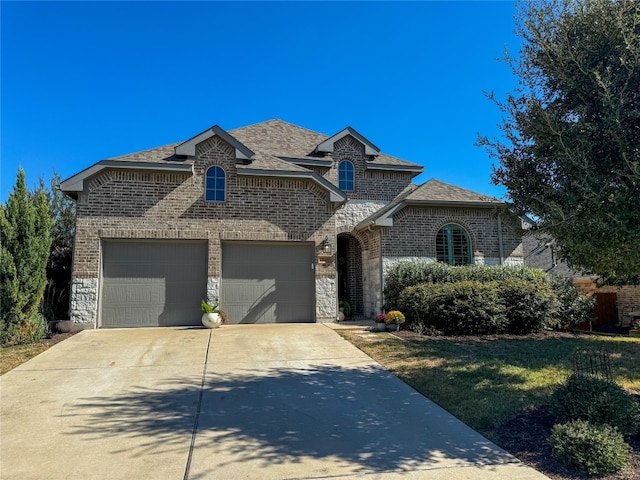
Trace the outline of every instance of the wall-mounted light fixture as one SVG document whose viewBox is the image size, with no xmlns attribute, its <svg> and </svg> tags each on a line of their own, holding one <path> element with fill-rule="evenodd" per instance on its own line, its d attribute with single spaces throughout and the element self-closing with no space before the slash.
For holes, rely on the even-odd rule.
<svg viewBox="0 0 640 480">
<path fill-rule="evenodd" d="M 332 247 L 331 243 L 328 238 L 328 236 L 326 236 L 324 240 L 322 242 L 322 250 L 323 254 L 327 255 L 331 255 L 332 253 Z"/>
<path fill-rule="evenodd" d="M 327 265 L 333 263 L 333 258 L 332 245 L 327 235 L 324 240 L 320 244 L 320 250 L 317 255 L 318 263 L 322 265 Z"/>
</svg>

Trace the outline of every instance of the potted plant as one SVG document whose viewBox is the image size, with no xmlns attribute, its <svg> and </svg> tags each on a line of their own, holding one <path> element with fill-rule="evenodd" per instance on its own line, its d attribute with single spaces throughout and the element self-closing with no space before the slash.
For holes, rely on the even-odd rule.
<svg viewBox="0 0 640 480">
<path fill-rule="evenodd" d="M 400 325 L 405 322 L 405 317 L 400 311 L 394 310 L 387 313 L 385 319 L 386 323 L 390 328 L 392 330 L 399 330 Z"/>
<path fill-rule="evenodd" d="M 348 319 L 351 315 L 353 311 L 353 308 L 351 304 L 348 300 L 340 300 L 339 303 L 339 310 L 338 321 L 343 321 Z"/>
<path fill-rule="evenodd" d="M 376 324 L 375 331 L 386 331 L 386 314 L 382 313 L 377 315 L 374 319 L 374 320 Z"/>
<path fill-rule="evenodd" d="M 631 326 L 629 331 L 629 335 L 632 336 L 636 336 L 640 337 L 640 318 L 634 318 L 631 323 Z"/>
<path fill-rule="evenodd" d="M 219 303 L 217 302 L 212 305 L 206 301 L 202 299 L 201 305 L 201 309 L 203 314 L 201 320 L 202 323 L 205 328 L 217 328 L 221 325 L 222 321 L 221 317 L 219 313 Z"/>
</svg>

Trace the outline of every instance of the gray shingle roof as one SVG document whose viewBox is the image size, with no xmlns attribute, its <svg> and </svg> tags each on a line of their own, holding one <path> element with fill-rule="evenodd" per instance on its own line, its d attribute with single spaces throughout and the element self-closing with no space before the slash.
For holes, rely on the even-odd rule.
<svg viewBox="0 0 640 480">
<path fill-rule="evenodd" d="M 430 180 L 419 186 L 411 184 L 390 203 L 358 224 L 357 228 L 361 229 L 371 225 L 386 226 L 392 225 L 394 215 L 408 205 L 439 206 L 470 206 L 482 208 L 503 206 L 504 202 L 488 196 L 434 179 Z"/>
<path fill-rule="evenodd" d="M 175 157 L 175 147 L 181 144 L 179 142 L 167 145 L 129 154 L 108 158 L 107 160 L 129 161 L 134 162 L 142 162 L 157 163 L 183 161 Z"/>
<path fill-rule="evenodd" d="M 277 171 L 299 171 L 304 168 L 292 164 L 298 159 L 304 161 L 323 160 L 323 156 L 314 153 L 316 146 L 326 140 L 329 136 L 277 119 L 274 119 L 227 131 L 237 140 L 256 153 L 255 159 L 252 163 L 251 168 L 260 169 L 269 169 Z M 182 143 L 175 143 L 163 146 L 107 159 L 122 161 L 158 163 L 178 162 L 188 164 L 192 163 L 192 159 L 179 158 L 175 156 L 175 147 Z M 385 154 L 381 154 L 368 164 L 391 167 L 422 168 L 420 165 Z"/>
<path fill-rule="evenodd" d="M 316 146 L 331 137 L 278 119 L 273 119 L 267 121 L 229 131 L 229 133 L 254 151 L 262 151 L 280 158 L 307 160 L 315 160 L 322 159 L 322 156 L 314 153 Z M 407 167 L 421 167 L 420 165 L 385 154 L 379 154 L 370 164 Z"/>
<path fill-rule="evenodd" d="M 503 202 L 494 198 L 469 190 L 459 187 L 434 179 L 430 179 L 407 196 L 406 200 L 410 202 L 414 201 L 423 202 L 472 203 L 476 202 L 494 204 L 503 204 Z"/>
</svg>

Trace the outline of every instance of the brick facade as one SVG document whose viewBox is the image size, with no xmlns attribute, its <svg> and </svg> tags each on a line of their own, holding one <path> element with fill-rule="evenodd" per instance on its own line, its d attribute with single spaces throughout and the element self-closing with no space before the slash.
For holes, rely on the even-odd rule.
<svg viewBox="0 0 640 480">
<path fill-rule="evenodd" d="M 320 174 L 336 186 L 338 185 L 338 165 L 343 161 L 350 161 L 354 164 L 355 190 L 346 192 L 348 200 L 391 201 L 401 193 L 411 182 L 412 177 L 410 173 L 405 172 L 373 170 L 366 168 L 371 159 L 364 152 L 364 146 L 349 134 L 336 142 L 332 156 L 333 164 L 331 168 L 316 169 Z"/>
<path fill-rule="evenodd" d="M 523 253 L 519 232 L 512 223 L 513 219 L 498 218 L 494 210 L 486 208 L 417 207 L 413 206 L 403 209 L 394 216 L 393 227 L 382 228 L 381 247 L 383 257 L 406 257 L 436 260 L 436 235 L 444 225 L 452 223 L 462 226 L 468 233 L 471 241 L 474 263 L 490 265 L 504 264 L 523 264 Z"/>
<path fill-rule="evenodd" d="M 396 213 L 391 227 L 360 228 L 361 223 L 383 209 L 408 187 L 415 172 L 394 165 L 408 163 L 397 159 L 370 169 L 375 158 L 365 155 L 365 146 L 349 134 L 335 141 L 333 152 L 316 156 L 318 165 L 304 169 L 295 165 L 289 173 L 278 159 L 265 159 L 283 170 L 246 169 L 247 162 L 237 159 L 237 149 L 218 135 L 212 135 L 195 145 L 195 155 L 189 158 L 173 156 L 162 157 L 154 151 L 131 155 L 131 168 L 106 166 L 85 177 L 82 190 L 77 192 L 77 222 L 73 270 L 72 319 L 89 327 L 98 327 L 102 241 L 112 239 L 174 239 L 205 240 L 208 246 L 207 295 L 210 301 L 219 296 L 221 282 L 222 242 L 229 240 L 283 241 L 312 242 L 320 255 L 324 239 L 329 239 L 334 261 L 318 261 L 315 267 L 315 321 L 327 321 L 336 319 L 339 288 L 337 258 L 346 257 L 346 294 L 354 304 L 357 314 L 369 317 L 382 311 L 383 266 L 394 258 L 435 258 L 435 234 L 445 223 L 458 223 L 470 233 L 476 263 L 521 262 L 522 254 L 518 233 L 505 221 L 500 221 L 490 208 L 425 207 L 407 206 Z M 355 190 L 344 193 L 347 202 L 336 202 L 323 180 L 338 186 L 338 165 L 343 159 L 353 162 L 355 169 Z M 209 202 L 204 199 L 206 169 L 218 165 L 226 174 L 225 202 Z M 172 172 L 141 168 L 139 161 L 154 154 L 153 165 L 170 166 L 174 163 L 193 167 Z M 314 172 L 322 178 L 322 183 L 300 172 Z M 305 135 L 316 138 L 318 134 L 306 131 Z M 306 154 L 311 150 L 305 146 L 302 152 Z"/>
</svg>

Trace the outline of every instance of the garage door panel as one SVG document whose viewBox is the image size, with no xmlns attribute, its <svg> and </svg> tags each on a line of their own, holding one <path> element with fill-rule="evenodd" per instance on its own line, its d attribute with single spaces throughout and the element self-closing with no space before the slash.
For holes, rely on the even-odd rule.
<svg viewBox="0 0 640 480">
<path fill-rule="evenodd" d="M 143 241 L 105 241 L 103 252 L 103 275 L 101 301 L 101 327 L 200 325 L 199 303 L 206 295 L 207 261 L 207 246 L 205 242 L 178 241 L 167 242 Z"/>
<path fill-rule="evenodd" d="M 229 316 L 230 323 L 315 322 L 315 278 L 313 268 L 313 244 L 296 242 L 276 242 L 272 243 L 256 242 L 223 242 L 222 263 L 221 307 Z"/>
</svg>

